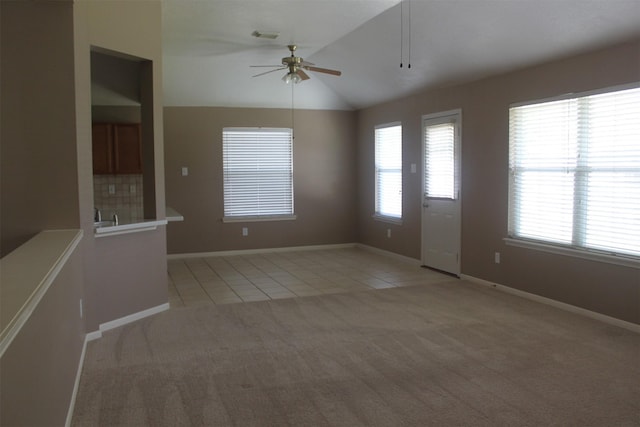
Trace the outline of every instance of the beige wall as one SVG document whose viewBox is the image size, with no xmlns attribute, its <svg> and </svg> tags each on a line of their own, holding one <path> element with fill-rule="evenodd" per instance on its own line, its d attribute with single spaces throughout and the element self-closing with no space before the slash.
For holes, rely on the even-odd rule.
<svg viewBox="0 0 640 427">
<path fill-rule="evenodd" d="M 91 117 L 93 122 L 114 123 L 141 123 L 141 112 L 139 106 L 99 106 L 93 105 L 91 111 Z"/>
<path fill-rule="evenodd" d="M 82 295 L 82 255 L 77 247 L 57 276 L 27 321 L 0 360 L 0 426 L 64 426 L 70 404 L 84 339 L 84 325 L 79 316 L 79 301 Z"/>
<path fill-rule="evenodd" d="M 1 101 L 0 127 L 1 131 L 0 256 L 4 256 L 44 229 L 77 229 L 80 225 L 75 126 L 73 24 L 73 5 L 71 1 L 43 2 L 1 1 L 0 5 Z M 0 360 L 0 425 L 61 425 L 65 422 L 85 333 L 84 322 L 79 313 L 79 302 L 83 295 L 82 254 L 76 250 Z"/>
<path fill-rule="evenodd" d="M 151 91 L 145 89 L 143 104 L 150 106 L 146 115 L 152 117 L 152 125 L 142 132 L 154 137 L 153 149 L 147 150 L 145 145 L 145 162 L 152 162 L 154 168 L 145 167 L 147 171 L 155 169 L 155 189 L 145 175 L 145 201 L 147 188 L 152 188 L 157 218 L 164 218 L 164 174 L 162 110 L 161 1 L 134 2 L 121 0 L 105 2 L 74 2 L 74 13 L 76 110 L 79 172 L 80 218 L 85 234 L 84 239 L 87 319 L 86 324 L 87 331 L 95 331 L 103 323 L 168 302 L 166 270 L 166 231 L 164 225 L 153 231 L 95 239 L 93 231 L 93 180 L 91 154 L 91 97 L 90 52 L 93 47 L 152 61 L 153 65 Z"/>
<path fill-rule="evenodd" d="M 2 71 L 0 75 L 1 94 L 0 137 L 2 141 L 0 151 L 0 257 L 5 255 L 44 229 L 67 228 L 79 228 L 75 134 L 75 121 L 73 67 L 73 25 L 72 2 L 36 2 L 2 1 L 0 33 Z"/>
<path fill-rule="evenodd" d="M 462 273 L 554 299 L 635 323 L 640 323 L 640 270 L 508 246 L 503 241 L 507 231 L 508 154 L 508 108 L 511 103 L 537 99 L 640 81 L 640 40 L 460 86 L 422 92 L 400 100 L 360 111 L 358 117 L 358 240 L 363 243 L 418 259 L 421 257 L 420 248 L 421 183 L 422 171 L 420 136 L 422 115 L 458 108 L 462 110 Z M 374 155 L 373 126 L 392 121 L 401 121 L 403 125 L 404 203 L 404 223 L 400 226 L 391 226 L 373 220 L 373 159 Z M 494 264 L 494 251 L 502 254 L 502 264 Z M 417 163 L 419 173 L 409 174 L 410 163 Z M 386 228 L 393 228 L 392 239 L 386 239 Z"/>
<path fill-rule="evenodd" d="M 164 188 L 161 65 L 161 5 L 159 1 L 132 2 L 14 1 L 0 1 L 1 78 L 2 106 L 1 123 L 1 208 L 0 253 L 5 255 L 43 229 L 83 228 L 84 236 L 71 260 L 48 291 L 2 358 L 1 399 L 2 425 L 61 425 L 65 421 L 85 332 L 97 330 L 100 324 L 167 302 L 166 261 L 166 234 L 164 226 L 155 231 L 96 240 L 93 233 L 93 195 L 91 133 L 90 48 L 97 46 L 152 60 L 154 64 L 153 83 L 144 90 L 151 101 L 148 114 L 155 118 L 148 133 L 155 139 L 150 161 L 155 165 L 155 210 L 160 218 L 164 218 Z M 84 320 L 79 315 L 79 299 L 84 301 Z"/>
<path fill-rule="evenodd" d="M 168 250 L 170 254 L 344 243 L 355 241 L 355 113 L 342 111 L 319 111 L 295 110 L 294 175 L 294 194 L 296 221 L 286 221 L 237 223 L 222 223 L 223 208 L 222 155 L 222 127 L 291 127 L 291 110 L 199 107 L 167 107 L 164 114 L 165 123 L 166 179 L 167 204 L 185 216 L 184 222 L 170 223 L 167 228 Z M 181 176 L 181 167 L 189 167 L 189 176 Z M 242 227 L 249 227 L 248 237 L 242 237 Z"/>
</svg>

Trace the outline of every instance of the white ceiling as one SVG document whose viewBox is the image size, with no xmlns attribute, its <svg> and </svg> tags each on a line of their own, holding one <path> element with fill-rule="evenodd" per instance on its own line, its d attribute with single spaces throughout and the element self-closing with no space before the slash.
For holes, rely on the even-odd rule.
<svg viewBox="0 0 640 427">
<path fill-rule="evenodd" d="M 235 0 L 163 0 L 163 72 L 165 105 L 291 108 L 292 88 L 280 80 L 285 71 L 257 77 L 252 76 L 269 69 L 249 68 L 250 65 L 279 65 L 282 57 L 290 55 L 285 45 L 292 43 L 299 45 L 297 55 L 322 67 L 338 69 L 344 73 L 339 77 L 309 72 L 311 79 L 294 86 L 294 103 L 296 108 L 319 109 L 358 109 L 393 99 L 424 88 L 472 80 L 599 47 L 640 36 L 640 0 L 403 0 Z M 250 35 L 254 30 L 280 32 L 276 40 L 257 39 Z M 401 59 L 401 24 L 403 30 Z"/>
</svg>

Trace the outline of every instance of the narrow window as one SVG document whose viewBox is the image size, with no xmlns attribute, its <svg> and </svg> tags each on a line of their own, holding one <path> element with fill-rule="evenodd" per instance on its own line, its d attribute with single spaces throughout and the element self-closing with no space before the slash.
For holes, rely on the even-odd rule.
<svg viewBox="0 0 640 427">
<path fill-rule="evenodd" d="M 383 125 L 375 127 L 375 217 L 389 218 L 398 220 L 402 218 L 402 125 L 395 123 L 391 124 Z"/>
</svg>

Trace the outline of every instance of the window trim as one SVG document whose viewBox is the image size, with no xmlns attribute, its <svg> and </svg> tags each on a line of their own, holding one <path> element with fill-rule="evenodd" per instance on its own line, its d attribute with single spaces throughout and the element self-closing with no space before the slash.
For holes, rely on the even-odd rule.
<svg viewBox="0 0 640 427">
<path fill-rule="evenodd" d="M 375 213 L 371 216 L 374 220 L 388 223 L 399 225 L 403 225 L 403 219 L 400 217 L 394 217 L 377 213 Z"/>
<path fill-rule="evenodd" d="M 640 257 L 635 257 L 627 255 L 606 252 L 593 249 L 587 249 L 570 246 L 565 246 L 560 244 L 527 239 L 523 238 L 507 237 L 502 239 L 506 245 L 572 257 L 582 259 L 640 269 Z"/>
<path fill-rule="evenodd" d="M 261 222 L 280 221 L 297 220 L 297 214 L 283 214 L 281 215 L 269 215 L 255 216 L 257 215 L 249 216 L 224 216 L 221 221 L 224 223 L 254 222 Z"/>
<path fill-rule="evenodd" d="M 401 225 L 403 220 L 403 209 L 404 195 L 401 196 L 401 204 L 400 208 L 401 212 L 400 216 L 386 215 L 377 211 L 378 205 L 378 195 L 377 186 L 378 176 L 376 160 L 376 153 L 377 149 L 376 140 L 376 132 L 378 129 L 382 129 L 394 127 L 400 127 L 401 136 L 400 145 L 400 154 L 401 160 L 400 165 L 401 185 L 400 189 L 402 193 L 404 191 L 402 182 L 404 178 L 403 155 L 402 151 L 403 147 L 403 140 L 402 136 L 403 128 L 401 120 L 380 124 L 374 126 L 374 206 L 374 212 L 371 217 L 379 221 Z"/>
<path fill-rule="evenodd" d="M 507 232 L 507 237 L 502 238 L 506 245 L 576 258 L 628 267 L 636 269 L 640 269 L 640 256 L 610 252 L 609 251 L 563 244 L 549 241 L 529 239 L 522 237 L 510 236 Z M 571 92 L 556 96 L 512 103 L 508 105 L 507 116 L 512 108 L 520 107 L 537 104 L 571 99 L 591 96 L 632 89 L 636 89 L 640 88 L 640 82 L 627 83 L 629 84 L 616 85 L 587 91 L 577 92 Z M 509 202 L 507 204 L 509 208 Z"/>
</svg>

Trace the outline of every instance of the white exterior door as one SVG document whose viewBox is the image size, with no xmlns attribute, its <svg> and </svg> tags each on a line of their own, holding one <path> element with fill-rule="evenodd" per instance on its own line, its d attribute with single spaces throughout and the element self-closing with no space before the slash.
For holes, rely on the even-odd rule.
<svg viewBox="0 0 640 427">
<path fill-rule="evenodd" d="M 424 166 L 422 222 L 422 265 L 456 275 L 460 275 L 461 221 L 460 180 L 461 124 L 461 110 L 456 110 L 423 116 L 423 140 Z"/>
</svg>

